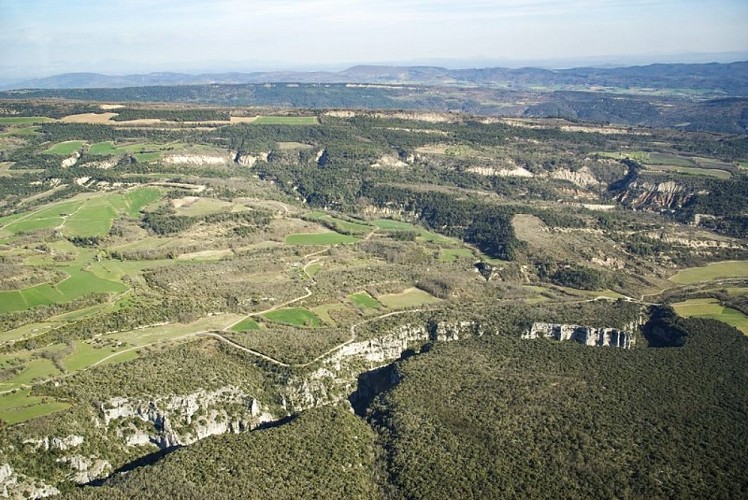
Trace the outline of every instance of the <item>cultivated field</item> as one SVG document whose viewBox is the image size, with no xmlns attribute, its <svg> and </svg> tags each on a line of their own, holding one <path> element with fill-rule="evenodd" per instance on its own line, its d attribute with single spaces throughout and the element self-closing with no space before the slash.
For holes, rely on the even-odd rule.
<svg viewBox="0 0 748 500">
<path fill-rule="evenodd" d="M 270 321 L 294 326 L 307 327 L 317 327 L 322 325 L 320 318 L 310 311 L 302 308 L 285 308 L 268 312 L 262 315 L 264 318 Z"/>
<path fill-rule="evenodd" d="M 392 294 L 378 295 L 377 300 L 387 307 L 393 309 L 402 309 L 433 304 L 441 302 L 441 300 L 422 290 L 415 288 L 409 288 L 400 293 Z"/>
<path fill-rule="evenodd" d="M 743 334 L 748 335 L 748 317 L 739 311 L 722 306 L 716 299 L 690 299 L 683 302 L 673 304 L 673 309 L 680 315 L 684 317 L 697 317 L 713 319 L 726 323 L 739 329 Z"/>
<path fill-rule="evenodd" d="M 244 332 L 254 330 L 259 330 L 260 326 L 258 322 L 252 318 L 246 318 L 241 321 L 231 326 L 230 330 L 237 332 Z"/>
<path fill-rule="evenodd" d="M 692 284 L 704 281 L 709 281 L 721 279 L 742 278 L 748 278 L 748 261 L 724 261 L 710 264 L 706 266 L 686 269 L 679 272 L 670 278 L 673 282 L 681 284 Z"/>
<path fill-rule="evenodd" d="M 289 245 L 331 245 L 353 243 L 360 240 L 353 236 L 341 234 L 336 232 L 321 232 L 319 233 L 302 233 L 289 235 L 286 239 L 286 243 Z"/>
<path fill-rule="evenodd" d="M 85 144 L 85 141 L 79 140 L 72 140 L 58 143 L 45 150 L 44 153 L 49 154 L 59 155 L 63 155 L 68 156 L 82 149 Z"/>
<path fill-rule="evenodd" d="M 350 300 L 359 307 L 363 309 L 377 309 L 382 307 L 382 304 L 366 292 L 359 292 L 349 296 Z"/>
</svg>

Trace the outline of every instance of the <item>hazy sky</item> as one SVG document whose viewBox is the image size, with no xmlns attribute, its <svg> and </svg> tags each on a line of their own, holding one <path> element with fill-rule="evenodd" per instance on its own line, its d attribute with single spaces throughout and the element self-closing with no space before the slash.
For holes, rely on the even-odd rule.
<svg viewBox="0 0 748 500">
<path fill-rule="evenodd" d="M 253 69 L 325 67 L 363 62 L 405 62 L 455 59 L 451 66 L 470 65 L 477 61 L 578 59 L 611 55 L 611 62 L 631 56 L 644 60 L 665 54 L 748 52 L 748 0 L 451 0 L 0 0 L 0 69 L 5 77 L 41 75 L 73 71 L 127 72 L 200 68 L 244 71 Z"/>
</svg>

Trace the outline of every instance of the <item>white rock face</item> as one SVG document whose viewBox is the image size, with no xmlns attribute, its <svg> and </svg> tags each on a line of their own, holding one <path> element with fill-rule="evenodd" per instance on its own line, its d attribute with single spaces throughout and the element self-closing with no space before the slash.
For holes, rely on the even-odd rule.
<svg viewBox="0 0 748 500">
<path fill-rule="evenodd" d="M 673 181 L 667 181 L 659 183 L 638 180 L 631 183 L 626 190 L 617 197 L 618 201 L 625 203 L 637 208 L 648 208 L 656 210 L 662 210 L 678 208 L 684 205 L 694 197 L 696 193 Z"/>
<path fill-rule="evenodd" d="M 533 173 L 523 167 L 517 166 L 511 168 L 499 167 L 501 168 L 491 167 L 483 167 L 476 166 L 465 169 L 469 172 L 485 176 L 515 177 L 528 178 L 534 177 Z"/>
<path fill-rule="evenodd" d="M 241 151 L 233 151 L 231 156 L 232 156 L 234 162 L 240 165 L 249 167 L 250 168 L 254 166 L 257 162 L 262 161 L 266 162 L 269 156 L 270 151 L 266 152 L 262 152 L 255 155 L 244 153 L 239 152 Z"/>
<path fill-rule="evenodd" d="M 187 154 L 181 155 L 171 155 L 163 158 L 163 163 L 178 165 L 194 165 L 198 166 L 209 165 L 228 165 L 231 161 L 231 157 L 228 155 L 209 155 Z"/>
<path fill-rule="evenodd" d="M 610 328 L 595 328 L 587 326 L 577 325 L 558 324 L 539 322 L 535 322 L 529 330 L 522 335 L 522 339 L 551 338 L 561 341 L 572 340 L 590 346 L 597 346 L 616 347 L 628 349 L 635 343 L 634 337 L 631 333 L 616 329 Z"/>
<path fill-rule="evenodd" d="M 15 472 L 11 466 L 7 463 L 0 466 L 0 496 L 7 498 L 27 498 L 36 499 L 59 495 L 60 491 L 56 488 L 46 484 L 42 481 L 38 480 L 33 480 Z"/>
<path fill-rule="evenodd" d="M 391 155 L 385 155 L 381 157 L 375 162 L 370 166 L 373 168 L 403 168 L 408 166 L 408 164 L 399 159 L 397 156 Z"/>
<path fill-rule="evenodd" d="M 62 168 L 68 168 L 76 164 L 81 155 L 80 156 L 80 152 L 76 151 L 73 155 L 63 160 L 62 160 L 61 164 Z"/>
<path fill-rule="evenodd" d="M 116 432 L 130 446 L 139 446 L 153 444 L 161 448 L 167 448 L 179 445 L 187 445 L 211 435 L 243 432 L 252 428 L 265 421 L 275 420 L 272 414 L 264 410 L 260 402 L 234 386 L 229 386 L 213 391 L 200 390 L 195 393 L 150 399 L 143 399 L 116 397 L 101 405 L 100 410 L 103 417 L 104 425 L 108 427 L 112 421 L 120 419 L 132 419 L 131 425 L 124 430 L 118 428 Z M 153 425 L 146 432 L 141 425 L 135 425 L 139 421 Z M 231 415 L 227 410 L 234 410 Z"/>
<path fill-rule="evenodd" d="M 349 343 L 321 362 L 322 366 L 309 375 L 302 377 L 291 377 L 288 382 L 284 401 L 287 407 L 293 411 L 300 411 L 347 398 L 355 389 L 359 374 L 382 366 L 400 358 L 407 349 L 417 349 L 427 342 L 432 341 L 447 342 L 481 335 L 485 333 L 476 322 L 468 321 L 462 322 L 440 323 L 430 330 L 423 324 L 399 326 L 388 333 L 372 339 Z"/>
<path fill-rule="evenodd" d="M 104 160 L 96 162 L 87 163 L 87 166 L 103 169 L 108 169 L 112 168 L 116 166 L 118 162 L 118 158 L 112 158 L 110 159 Z"/>
<path fill-rule="evenodd" d="M 573 171 L 566 169 L 560 169 L 553 171 L 549 176 L 554 179 L 565 180 L 581 187 L 592 187 L 600 185 L 600 183 L 594 176 L 590 170 L 586 167 L 583 167 L 577 171 Z"/>
<path fill-rule="evenodd" d="M 59 462 L 68 463 L 73 471 L 71 479 L 78 484 L 85 484 L 90 482 L 107 476 L 113 467 L 108 461 L 99 459 L 95 457 L 85 457 L 77 455 L 70 457 L 64 457 L 57 460 Z"/>
<path fill-rule="evenodd" d="M 71 435 L 64 437 L 46 437 L 42 439 L 28 439 L 23 441 L 24 444 L 29 444 L 33 446 L 35 450 L 42 450 L 47 451 L 51 449 L 54 450 L 65 450 L 79 446 L 84 442 L 84 437 L 77 435 Z"/>
</svg>

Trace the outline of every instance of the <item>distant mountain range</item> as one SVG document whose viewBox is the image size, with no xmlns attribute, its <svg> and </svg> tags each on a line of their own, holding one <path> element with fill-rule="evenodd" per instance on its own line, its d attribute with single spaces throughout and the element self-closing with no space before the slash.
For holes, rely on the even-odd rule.
<svg viewBox="0 0 748 500">
<path fill-rule="evenodd" d="M 615 68 L 599 68 L 589 67 L 555 70 L 532 68 L 505 68 L 451 69 L 433 66 L 355 66 L 339 72 L 322 71 L 314 72 L 276 71 L 271 72 L 190 74 L 167 72 L 114 76 L 92 73 L 68 73 L 45 78 L 28 80 L 0 87 L 5 90 L 20 89 L 126 88 L 131 87 L 221 84 L 257 84 L 282 82 L 295 83 L 344 83 L 482 87 L 519 90 L 595 90 L 619 93 L 626 92 L 658 93 L 663 91 L 707 97 L 748 96 L 748 61 L 724 64 L 717 63 L 701 64 L 660 64 Z"/>
</svg>

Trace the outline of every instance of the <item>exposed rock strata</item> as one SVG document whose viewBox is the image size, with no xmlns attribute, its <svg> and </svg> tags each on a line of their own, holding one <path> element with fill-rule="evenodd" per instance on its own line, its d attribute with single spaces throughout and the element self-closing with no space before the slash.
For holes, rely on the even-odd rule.
<svg viewBox="0 0 748 500">
<path fill-rule="evenodd" d="M 242 432 L 251 429 L 264 422 L 275 420 L 274 416 L 264 410 L 257 400 L 236 387 L 229 386 L 213 391 L 201 390 L 191 394 L 151 399 L 143 399 L 119 397 L 111 399 L 99 407 L 103 417 L 103 425 L 109 428 L 112 421 L 122 419 L 127 420 L 129 425 L 118 425 L 115 432 L 130 446 L 153 444 L 163 449 L 181 445 L 187 445 L 211 435 Z M 144 428 L 138 422 L 149 424 Z"/>
<path fill-rule="evenodd" d="M 56 488 L 47 484 L 42 481 L 25 477 L 22 474 L 16 473 L 10 465 L 6 463 L 0 466 L 0 496 L 6 498 L 10 497 L 15 498 L 27 498 L 36 499 L 57 495 L 61 492 Z"/>
<path fill-rule="evenodd" d="M 551 338 L 561 341 L 573 340 L 588 346 L 596 346 L 617 347 L 627 349 L 631 348 L 635 342 L 634 335 L 628 332 L 612 328 L 597 328 L 579 325 L 560 324 L 535 322 L 529 330 L 522 335 L 522 339 Z"/>
</svg>

